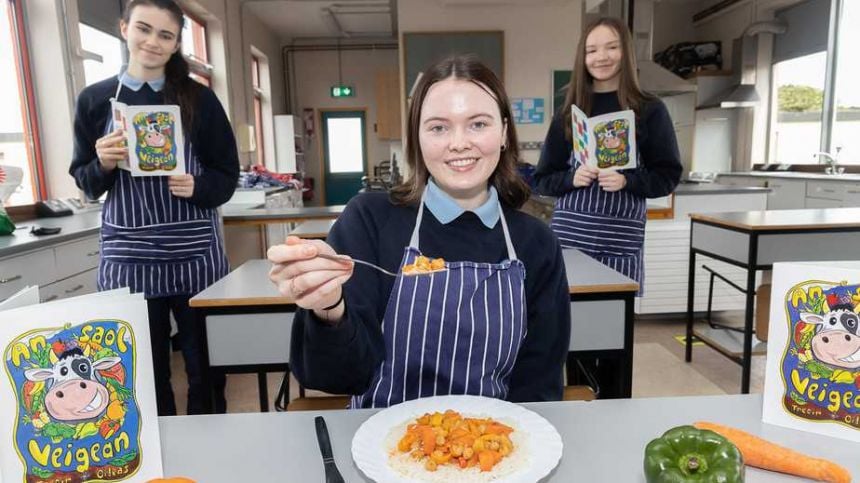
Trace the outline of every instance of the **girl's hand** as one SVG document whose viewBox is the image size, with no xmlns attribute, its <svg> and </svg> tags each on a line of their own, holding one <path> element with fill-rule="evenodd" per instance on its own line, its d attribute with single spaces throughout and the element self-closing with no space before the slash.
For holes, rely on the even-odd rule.
<svg viewBox="0 0 860 483">
<path fill-rule="evenodd" d="M 277 287 L 281 294 L 294 300 L 299 307 L 314 311 L 318 318 L 330 321 L 337 321 L 343 316 L 345 304 L 341 303 L 327 311 L 323 309 L 337 303 L 341 298 L 343 284 L 352 276 L 354 265 L 346 256 L 343 263 L 317 257 L 318 252 L 333 255 L 338 255 L 329 245 L 320 240 L 307 240 L 292 236 L 288 236 L 285 244 L 271 247 L 268 251 L 268 259 L 274 264 L 269 273 L 270 279 Z"/>
<path fill-rule="evenodd" d="M 193 195 L 194 189 L 194 179 L 193 175 L 187 174 L 177 175 L 168 177 L 168 186 L 172 195 L 182 198 L 189 198 Z"/>
<path fill-rule="evenodd" d="M 626 177 L 620 172 L 612 170 L 606 170 L 599 173 L 598 180 L 600 186 L 604 191 L 613 192 L 623 189 L 626 185 Z"/>
<path fill-rule="evenodd" d="M 125 144 L 125 133 L 120 127 L 112 132 L 103 137 L 98 139 L 95 144 L 96 151 L 102 170 L 106 172 L 113 171 L 117 166 L 117 162 L 128 159 L 128 148 Z"/>
<path fill-rule="evenodd" d="M 573 186 L 576 188 L 588 187 L 598 177 L 599 171 L 597 168 L 591 167 L 583 164 L 575 171 L 573 179 Z"/>
</svg>

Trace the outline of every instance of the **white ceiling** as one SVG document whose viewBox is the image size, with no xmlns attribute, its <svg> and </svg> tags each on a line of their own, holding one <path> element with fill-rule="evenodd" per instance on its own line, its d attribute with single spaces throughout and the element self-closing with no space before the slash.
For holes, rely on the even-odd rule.
<svg viewBox="0 0 860 483">
<path fill-rule="evenodd" d="M 246 8 L 262 21 L 268 28 L 282 39 L 337 37 L 383 37 L 392 36 L 392 6 L 394 0 L 253 0 L 245 2 Z"/>
</svg>

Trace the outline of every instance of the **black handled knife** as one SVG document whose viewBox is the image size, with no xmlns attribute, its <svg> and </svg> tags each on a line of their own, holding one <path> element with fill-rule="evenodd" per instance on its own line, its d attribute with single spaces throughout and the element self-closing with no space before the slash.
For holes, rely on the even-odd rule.
<svg viewBox="0 0 860 483">
<path fill-rule="evenodd" d="M 322 416 L 317 416 L 315 419 L 316 433 L 325 469 L 326 483 L 344 483 L 344 480 L 337 467 L 334 460 L 329 435 L 325 421 Z"/>
</svg>

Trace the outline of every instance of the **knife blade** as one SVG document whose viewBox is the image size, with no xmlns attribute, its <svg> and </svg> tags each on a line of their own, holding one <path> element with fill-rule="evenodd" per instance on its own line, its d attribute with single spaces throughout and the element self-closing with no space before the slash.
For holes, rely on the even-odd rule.
<svg viewBox="0 0 860 483">
<path fill-rule="evenodd" d="M 326 483 L 344 483 L 344 480 L 337 467 L 334 460 L 329 435 L 325 421 L 322 416 L 316 416 L 315 419 L 316 434 L 325 469 Z"/>
</svg>

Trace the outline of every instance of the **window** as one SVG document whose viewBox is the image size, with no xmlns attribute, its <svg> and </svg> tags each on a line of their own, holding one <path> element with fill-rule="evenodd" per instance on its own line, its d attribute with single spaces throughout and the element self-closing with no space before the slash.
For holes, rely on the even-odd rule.
<svg viewBox="0 0 860 483">
<path fill-rule="evenodd" d="M 211 88 L 212 68 L 208 60 L 208 51 L 206 39 L 206 24 L 187 14 L 185 16 L 185 24 L 182 33 L 182 51 L 189 63 L 191 72 L 190 76 L 197 81 Z"/>
<path fill-rule="evenodd" d="M 260 65 L 260 59 L 256 56 L 252 55 L 251 66 L 251 72 L 253 95 L 254 110 L 257 164 L 263 166 L 265 165 L 265 156 L 263 140 L 263 93 L 261 84 Z"/>
<path fill-rule="evenodd" d="M 25 40 L 20 0 L 0 0 L 0 73 L 0 103 L 3 107 L 0 111 L 0 164 L 14 167 L 24 171 L 20 187 L 16 187 L 9 198 L 1 201 L 7 206 L 31 204 L 45 196 L 45 187 L 35 112 L 35 108 L 27 47 Z M 4 199 L 7 195 L 7 187 L 2 187 L 0 191 Z M 8 170 L 7 183 L 14 175 L 13 170 Z"/>
<path fill-rule="evenodd" d="M 840 150 L 839 157 L 840 164 L 860 164 L 860 89 L 856 86 L 860 85 L 860 65 L 857 61 L 856 54 L 856 46 L 860 45 L 860 32 L 857 28 L 860 23 L 860 2 L 850 1 L 843 3 L 841 22 L 839 31 L 838 56 L 835 85 L 836 115 L 831 144 L 833 151 Z"/>
<path fill-rule="evenodd" d="M 860 45 L 860 32 L 855 28 L 860 22 L 860 2 L 839 0 L 835 4 L 839 25 L 830 25 L 831 0 L 806 0 L 777 12 L 776 17 L 788 25 L 786 32 L 774 37 L 770 141 L 767 160 L 772 163 L 813 164 L 823 163 L 826 159 L 814 155 L 819 151 L 838 155 L 839 164 L 860 164 L 860 92 L 855 87 L 860 81 L 860 63 L 856 62 L 856 45 Z M 828 50 L 828 44 L 835 45 L 835 50 Z"/>
<path fill-rule="evenodd" d="M 811 155 L 819 150 L 821 135 L 822 113 L 825 78 L 826 52 L 817 53 L 780 62 L 773 66 L 773 79 L 774 91 L 771 97 L 776 114 L 776 118 L 772 128 L 772 147 L 770 153 L 772 162 L 787 164 L 810 164 L 818 161 Z"/>
<path fill-rule="evenodd" d="M 123 65 L 122 52 L 122 43 L 119 38 L 83 23 L 79 23 L 79 30 L 82 50 L 88 55 L 83 61 L 85 84 L 89 85 L 113 76 L 117 75 Z"/>
</svg>

